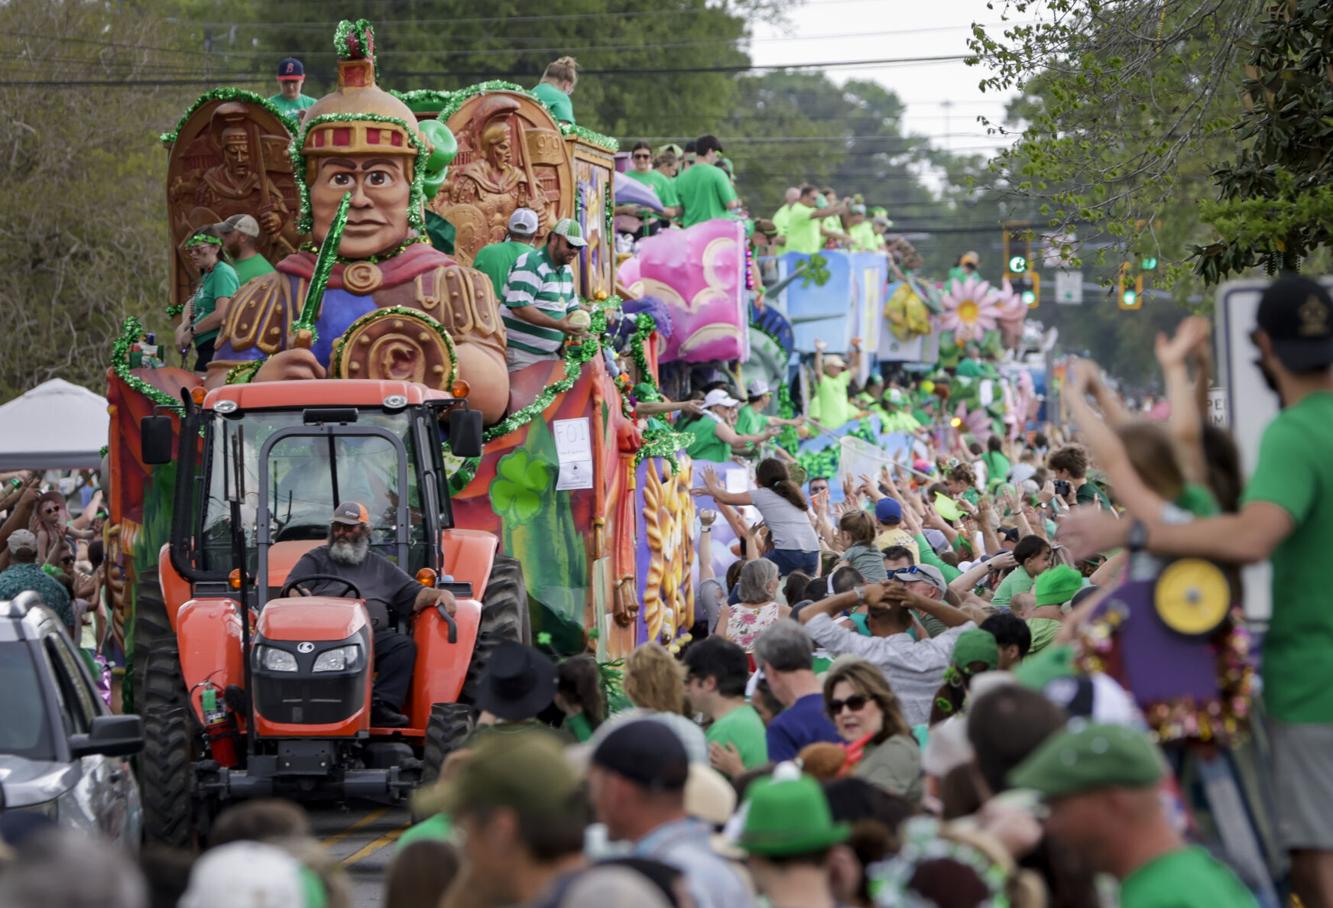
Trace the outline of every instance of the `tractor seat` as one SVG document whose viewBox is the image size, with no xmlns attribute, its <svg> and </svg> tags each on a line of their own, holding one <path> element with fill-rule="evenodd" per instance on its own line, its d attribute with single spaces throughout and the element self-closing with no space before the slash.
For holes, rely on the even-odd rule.
<svg viewBox="0 0 1333 908">
<path fill-rule="evenodd" d="M 323 539 L 311 540 L 286 540 L 275 543 L 269 549 L 267 586 L 276 594 L 286 582 L 295 566 L 305 554 L 324 543 Z"/>
</svg>

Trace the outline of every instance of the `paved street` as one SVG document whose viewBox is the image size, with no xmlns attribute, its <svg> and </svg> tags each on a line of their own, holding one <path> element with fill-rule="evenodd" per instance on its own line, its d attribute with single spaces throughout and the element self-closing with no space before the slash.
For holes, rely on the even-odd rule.
<svg viewBox="0 0 1333 908">
<path fill-rule="evenodd" d="M 353 884 L 353 904 L 358 908 L 369 908 L 382 904 L 384 875 L 393 856 L 397 839 L 410 823 L 407 807 L 400 805 L 391 807 L 372 802 L 360 801 L 342 805 L 310 806 L 310 812 L 315 835 L 345 865 Z"/>
</svg>

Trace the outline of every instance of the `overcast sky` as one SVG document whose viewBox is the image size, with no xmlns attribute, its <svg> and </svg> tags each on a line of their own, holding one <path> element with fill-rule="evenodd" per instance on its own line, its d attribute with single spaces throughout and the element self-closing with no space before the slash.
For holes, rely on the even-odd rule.
<svg viewBox="0 0 1333 908">
<path fill-rule="evenodd" d="M 999 13 L 986 8 L 986 0 L 810 0 L 790 15 L 791 29 L 756 24 L 750 55 L 756 65 L 954 56 L 968 54 L 967 40 L 972 23 L 998 24 Z M 829 68 L 827 75 L 838 83 L 851 78 L 872 79 L 894 90 L 906 104 L 905 128 L 908 132 L 930 137 L 934 143 L 961 152 L 981 152 L 1010 140 L 988 135 L 975 118 L 980 113 L 998 120 L 1008 96 L 980 92 L 978 85 L 985 72 L 960 61 Z"/>
</svg>

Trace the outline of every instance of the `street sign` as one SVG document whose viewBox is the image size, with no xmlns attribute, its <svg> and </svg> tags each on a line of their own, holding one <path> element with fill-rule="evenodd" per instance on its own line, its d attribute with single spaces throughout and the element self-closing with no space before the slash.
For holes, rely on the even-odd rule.
<svg viewBox="0 0 1333 908">
<path fill-rule="evenodd" d="M 1083 275 L 1081 271 L 1056 271 L 1055 276 L 1055 296 L 1057 304 L 1078 305 L 1083 304 Z"/>
</svg>

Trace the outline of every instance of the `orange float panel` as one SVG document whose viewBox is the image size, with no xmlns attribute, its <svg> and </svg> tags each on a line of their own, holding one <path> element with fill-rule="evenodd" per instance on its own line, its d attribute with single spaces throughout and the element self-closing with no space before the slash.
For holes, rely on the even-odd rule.
<svg viewBox="0 0 1333 908">
<path fill-rule="evenodd" d="M 163 595 L 166 614 L 173 630 L 178 630 L 178 609 L 192 597 L 192 585 L 177 572 L 171 561 L 169 552 L 170 544 L 165 542 L 159 550 L 158 573 L 159 581 Z"/>
<path fill-rule="evenodd" d="M 449 643 L 447 625 L 434 608 L 424 609 L 414 620 L 413 637 L 417 647 L 417 656 L 408 708 L 404 710 L 414 727 L 423 728 L 427 725 L 432 704 L 457 702 L 476 642 L 480 622 L 481 604 L 475 599 L 459 599 L 454 617 L 458 630 L 456 643 Z"/>
<path fill-rule="evenodd" d="M 223 386 L 210 391 L 203 402 L 204 409 L 212 409 L 222 400 L 234 401 L 240 409 L 269 409 L 308 406 L 339 406 L 350 407 L 379 405 L 389 396 L 398 395 L 405 398 L 407 405 L 419 405 L 429 400 L 449 399 L 451 395 L 416 383 L 399 381 L 341 379 L 335 382 L 324 380 L 300 380 Z"/>
<path fill-rule="evenodd" d="M 204 681 L 210 682 L 220 695 L 231 684 L 244 688 L 244 659 L 242 651 L 240 618 L 236 601 L 226 598 L 189 599 L 175 614 L 182 676 L 194 710 L 202 722 L 201 701 Z"/>
<path fill-rule="evenodd" d="M 258 632 L 264 639 L 286 641 L 334 641 L 346 639 L 370 623 L 364 605 L 358 600 L 318 596 L 269 601 L 262 610 L 258 624 Z"/>
<path fill-rule="evenodd" d="M 482 530 L 454 528 L 441 532 L 441 548 L 445 573 L 453 577 L 456 582 L 471 582 L 474 596 L 479 599 L 484 597 L 485 586 L 489 578 L 497 548 L 498 541 L 495 534 Z"/>
</svg>

